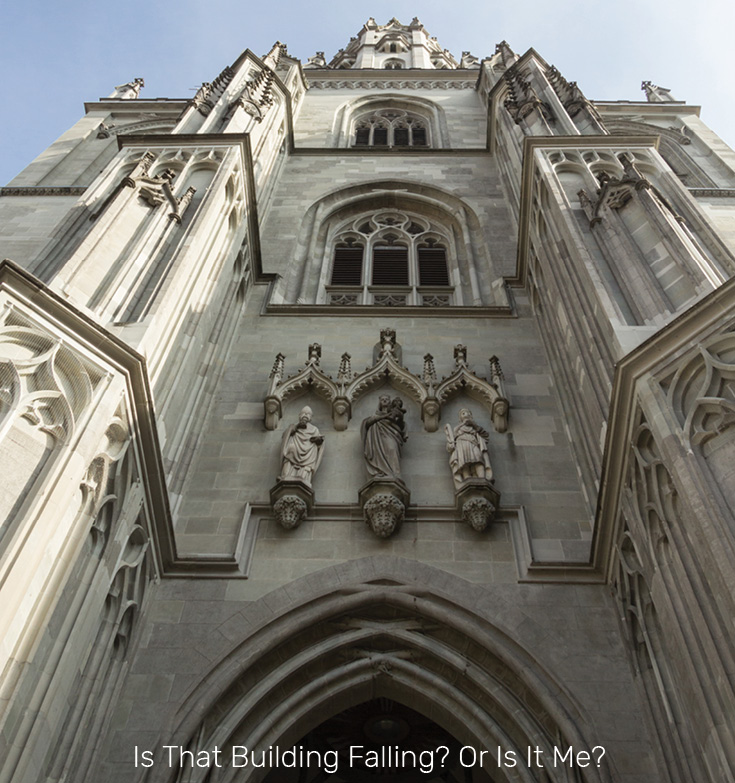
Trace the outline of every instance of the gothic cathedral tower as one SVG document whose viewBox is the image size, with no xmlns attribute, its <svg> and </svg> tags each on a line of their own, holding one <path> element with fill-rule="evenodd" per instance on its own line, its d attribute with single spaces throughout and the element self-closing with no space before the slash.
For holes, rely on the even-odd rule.
<svg viewBox="0 0 735 783">
<path fill-rule="evenodd" d="M 0 783 L 305 783 L 388 780 L 469 783 L 717 783 L 731 778 L 735 760 L 735 155 L 698 119 L 698 109 L 645 81 L 645 101 L 594 102 L 532 49 L 520 56 L 502 41 L 487 58 L 453 57 L 419 23 L 369 21 L 329 62 L 321 51 L 302 64 L 279 42 L 262 58 L 247 50 L 190 100 L 144 98 L 142 78 L 119 86 L 1 191 L 0 340 Z"/>
</svg>

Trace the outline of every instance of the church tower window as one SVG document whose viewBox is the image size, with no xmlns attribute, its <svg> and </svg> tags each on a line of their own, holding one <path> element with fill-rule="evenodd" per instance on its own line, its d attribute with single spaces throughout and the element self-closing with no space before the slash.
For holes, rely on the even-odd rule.
<svg viewBox="0 0 735 783">
<path fill-rule="evenodd" d="M 425 119 L 407 111 L 396 109 L 382 109 L 359 117 L 355 120 L 354 131 L 354 146 L 390 147 L 429 146 L 428 124 Z"/>
<path fill-rule="evenodd" d="M 385 244 L 377 245 L 373 248 L 372 285 L 377 286 L 409 286 L 408 251 L 408 246 L 399 243 L 397 235 L 389 234 L 384 238 Z"/>
<path fill-rule="evenodd" d="M 424 244 L 419 246 L 417 251 L 418 261 L 419 284 L 422 286 L 449 286 L 449 281 L 446 258 L 446 251 L 444 247 L 436 244 L 435 240 L 430 239 Z"/>
<path fill-rule="evenodd" d="M 335 247 L 334 261 L 331 279 L 332 285 L 345 286 L 357 286 L 361 284 L 362 275 L 363 253 L 364 249 L 362 245 L 354 242 L 351 238 Z"/>
<path fill-rule="evenodd" d="M 388 304 L 393 305 L 452 304 L 452 290 L 447 252 L 447 238 L 443 236 L 442 227 L 431 224 L 423 218 L 399 212 L 382 212 L 353 219 L 338 231 L 334 245 L 330 283 L 327 287 L 328 301 L 335 304 Z"/>
</svg>

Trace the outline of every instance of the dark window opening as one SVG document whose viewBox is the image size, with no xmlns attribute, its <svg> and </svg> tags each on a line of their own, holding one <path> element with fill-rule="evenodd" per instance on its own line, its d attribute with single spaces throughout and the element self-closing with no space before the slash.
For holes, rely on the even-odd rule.
<svg viewBox="0 0 735 783">
<path fill-rule="evenodd" d="M 427 144 L 427 140 L 426 129 L 418 127 L 413 127 L 413 146 L 423 146 Z"/>
<path fill-rule="evenodd" d="M 331 285 L 346 286 L 360 286 L 362 281 L 363 246 L 359 245 L 344 245 L 335 247 L 334 261 L 331 280 Z"/>
<path fill-rule="evenodd" d="M 372 284 L 383 286 L 405 286 L 409 285 L 408 266 L 408 250 L 405 246 L 395 245 L 393 246 L 376 246 L 373 251 L 373 267 Z"/>
<path fill-rule="evenodd" d="M 394 132 L 394 144 L 397 146 L 409 146 L 409 132 L 407 128 L 396 128 Z"/>
<path fill-rule="evenodd" d="M 449 286 L 449 279 L 446 260 L 446 252 L 444 248 L 440 247 L 418 247 L 418 254 L 419 280 L 419 285 L 424 286 Z"/>
<path fill-rule="evenodd" d="M 384 128 L 376 127 L 373 131 L 373 146 L 388 146 L 388 129 Z"/>
</svg>

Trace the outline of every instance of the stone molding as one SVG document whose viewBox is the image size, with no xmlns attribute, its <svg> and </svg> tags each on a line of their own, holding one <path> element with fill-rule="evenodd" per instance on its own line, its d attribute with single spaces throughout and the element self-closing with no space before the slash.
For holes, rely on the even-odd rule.
<svg viewBox="0 0 735 783">
<path fill-rule="evenodd" d="M 689 193 L 693 196 L 698 197 L 732 198 L 735 198 L 735 188 L 688 188 Z"/>
<path fill-rule="evenodd" d="M 343 353 L 336 381 L 320 368 L 321 346 L 315 343 L 310 346 L 307 362 L 299 372 L 284 379 L 285 357 L 281 352 L 276 357 L 270 375 L 269 388 L 264 403 L 264 421 L 266 429 L 275 430 L 282 415 L 282 403 L 291 396 L 308 388 L 331 403 L 335 429 L 339 431 L 347 429 L 353 403 L 388 379 L 407 394 L 419 405 L 425 429 L 430 432 L 436 431 L 441 413 L 441 407 L 460 390 L 468 391 L 480 399 L 490 411 L 495 430 L 503 433 L 507 430 L 509 402 L 504 393 L 500 365 L 496 356 L 490 359 L 491 379 L 481 378 L 468 368 L 466 347 L 460 344 L 454 348 L 455 371 L 447 377 L 437 380 L 432 354 L 425 354 L 422 378 L 401 366 L 396 355 L 396 332 L 391 329 L 383 329 L 380 334 L 380 353 L 373 365 L 361 373 L 352 373 L 350 353 Z"/>
<path fill-rule="evenodd" d="M 319 89 L 409 89 L 413 90 L 420 89 L 474 89 L 476 85 L 476 80 L 451 81 L 418 79 L 396 81 L 379 79 L 341 79 L 339 80 L 329 80 L 309 81 L 309 87 Z"/>
<path fill-rule="evenodd" d="M 55 187 L 41 186 L 29 186 L 19 187 L 8 186 L 0 188 L 0 196 L 82 196 L 88 188 L 85 186 L 80 187 L 74 186 L 59 186 Z"/>
</svg>

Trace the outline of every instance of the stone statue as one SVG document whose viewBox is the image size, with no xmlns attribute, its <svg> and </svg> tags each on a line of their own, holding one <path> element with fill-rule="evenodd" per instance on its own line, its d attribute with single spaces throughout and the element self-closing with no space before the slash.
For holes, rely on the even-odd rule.
<svg viewBox="0 0 735 783">
<path fill-rule="evenodd" d="M 323 455 L 324 439 L 316 426 L 311 423 L 312 411 L 310 407 L 306 406 L 300 412 L 298 422 L 288 427 L 284 434 L 282 445 L 281 473 L 278 480 L 299 480 L 311 487 L 313 476 L 320 464 Z"/>
<path fill-rule="evenodd" d="M 113 93 L 108 97 L 118 99 L 138 99 L 141 88 L 145 86 L 144 79 L 139 77 L 130 82 L 116 86 Z"/>
<path fill-rule="evenodd" d="M 456 489 L 470 479 L 484 479 L 488 481 L 493 481 L 493 474 L 488 452 L 488 432 L 474 422 L 471 411 L 464 408 L 459 412 L 460 424 L 453 429 L 448 423 L 445 427 L 447 439 L 447 450 L 450 454 L 449 460 Z"/>
<path fill-rule="evenodd" d="M 407 440 L 404 417 L 406 412 L 400 397 L 396 397 L 392 400 L 388 395 L 380 395 L 377 412 L 362 421 L 361 432 L 364 449 L 364 455 L 368 471 L 373 477 L 382 478 L 400 479 L 400 460 L 403 443 Z"/>
</svg>

